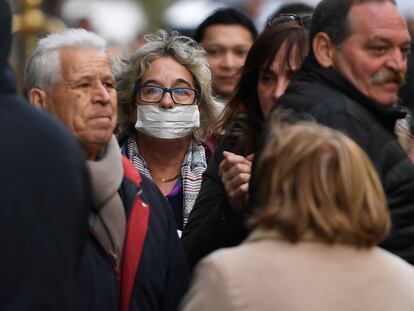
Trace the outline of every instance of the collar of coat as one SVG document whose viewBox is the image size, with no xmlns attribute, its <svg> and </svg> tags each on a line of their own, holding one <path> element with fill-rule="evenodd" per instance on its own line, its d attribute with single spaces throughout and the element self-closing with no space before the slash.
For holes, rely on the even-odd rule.
<svg viewBox="0 0 414 311">
<path fill-rule="evenodd" d="M 304 62 L 298 75 L 296 80 L 316 81 L 329 87 L 337 90 L 353 100 L 363 106 L 376 116 L 375 117 L 393 134 L 395 123 L 397 120 L 405 117 L 406 113 L 399 105 L 387 106 L 380 104 L 376 102 L 362 93 L 351 83 L 333 68 L 322 68 L 313 56 L 308 56 Z"/>
</svg>

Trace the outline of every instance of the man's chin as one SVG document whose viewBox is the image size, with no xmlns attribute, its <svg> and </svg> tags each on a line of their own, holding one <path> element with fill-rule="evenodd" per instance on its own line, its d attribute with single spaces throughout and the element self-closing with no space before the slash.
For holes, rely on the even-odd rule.
<svg viewBox="0 0 414 311">
<path fill-rule="evenodd" d="M 397 104 L 398 102 L 398 96 L 395 94 L 389 95 L 391 94 L 383 94 L 383 96 L 378 96 L 382 94 L 378 94 L 374 100 L 378 103 L 385 106 L 392 106 Z"/>
<path fill-rule="evenodd" d="M 107 131 L 104 130 L 100 131 L 96 131 L 93 136 L 92 134 L 88 140 L 90 145 L 100 146 L 102 148 L 106 146 L 112 137 L 113 133 L 112 131 Z"/>
<path fill-rule="evenodd" d="M 232 87 L 223 87 L 219 89 L 216 89 L 215 92 L 218 95 L 222 98 L 225 99 L 229 99 L 232 95 L 233 89 L 234 91 L 234 86 L 230 86 Z"/>
</svg>

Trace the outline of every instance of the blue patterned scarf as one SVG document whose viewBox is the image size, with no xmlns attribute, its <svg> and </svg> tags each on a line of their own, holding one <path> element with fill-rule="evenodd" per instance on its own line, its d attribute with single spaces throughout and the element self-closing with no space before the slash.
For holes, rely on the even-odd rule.
<svg viewBox="0 0 414 311">
<path fill-rule="evenodd" d="M 206 170 L 207 166 L 205 147 L 194 139 L 192 139 L 189 144 L 184 160 L 181 166 L 181 177 L 183 181 L 183 224 L 186 225 L 190 213 L 193 207 L 201 186 L 202 176 L 203 172 Z M 127 143 L 128 157 L 139 171 L 142 174 L 152 179 L 147 163 L 141 153 L 139 152 L 135 137 L 129 137 L 126 143 Z"/>
</svg>

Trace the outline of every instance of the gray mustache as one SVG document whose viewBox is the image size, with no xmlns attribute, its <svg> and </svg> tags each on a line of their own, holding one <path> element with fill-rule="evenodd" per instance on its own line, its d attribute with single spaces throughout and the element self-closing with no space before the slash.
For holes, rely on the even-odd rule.
<svg viewBox="0 0 414 311">
<path fill-rule="evenodd" d="M 399 73 L 389 69 L 382 69 L 376 74 L 375 75 L 372 80 L 375 85 L 381 85 L 387 83 L 396 83 L 399 85 L 401 85 L 405 83 L 405 74 L 401 72 Z"/>
</svg>

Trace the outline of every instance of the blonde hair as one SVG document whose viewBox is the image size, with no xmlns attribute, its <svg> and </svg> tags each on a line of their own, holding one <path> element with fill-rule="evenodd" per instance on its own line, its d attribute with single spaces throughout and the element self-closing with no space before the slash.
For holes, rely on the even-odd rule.
<svg viewBox="0 0 414 311">
<path fill-rule="evenodd" d="M 370 247 L 376 245 L 385 237 L 389 230 L 390 222 L 384 191 L 374 168 L 367 156 L 350 138 L 339 132 L 311 122 L 304 122 L 296 124 L 283 126 L 271 125 L 269 138 L 259 159 L 257 177 L 258 201 L 261 207 L 250 222 L 255 226 L 278 230 L 283 237 L 292 242 L 298 241 L 310 232 L 316 239 L 331 243 L 344 243 L 362 247 Z"/>
<path fill-rule="evenodd" d="M 200 128 L 194 134 L 195 138 L 200 141 L 210 136 L 213 132 L 213 123 L 217 117 L 217 111 L 215 105 L 215 100 L 212 94 L 211 77 L 211 72 L 207 60 L 205 52 L 195 41 L 188 37 L 179 35 L 176 31 L 168 33 L 164 30 L 160 30 L 153 34 L 149 34 L 144 37 L 146 41 L 139 49 L 114 63 L 114 69 L 117 82 L 118 104 L 118 126 L 117 133 L 119 137 L 124 137 L 135 133 L 134 122 L 136 115 L 135 98 L 136 100 L 136 85 L 154 60 L 164 57 L 171 57 L 180 64 L 187 68 L 194 78 L 196 89 L 200 92 L 200 96 L 198 100 L 200 112 Z"/>
</svg>

